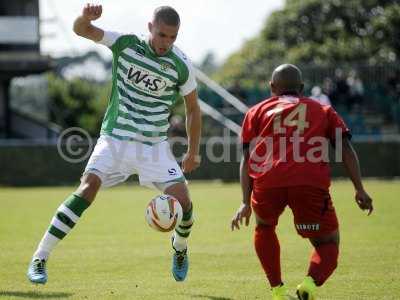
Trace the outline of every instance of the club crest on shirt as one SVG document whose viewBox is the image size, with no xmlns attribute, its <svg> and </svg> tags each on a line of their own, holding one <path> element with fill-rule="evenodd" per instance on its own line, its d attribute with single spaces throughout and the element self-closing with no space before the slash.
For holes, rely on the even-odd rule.
<svg viewBox="0 0 400 300">
<path fill-rule="evenodd" d="M 170 67 L 168 63 L 161 63 L 160 67 L 161 71 L 165 71 L 164 72 L 168 70 Z"/>
</svg>

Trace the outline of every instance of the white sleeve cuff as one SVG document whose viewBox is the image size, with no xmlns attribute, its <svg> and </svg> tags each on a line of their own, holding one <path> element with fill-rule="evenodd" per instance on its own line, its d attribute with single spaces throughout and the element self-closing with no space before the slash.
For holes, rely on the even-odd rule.
<svg viewBox="0 0 400 300">
<path fill-rule="evenodd" d="M 103 40 L 98 41 L 97 43 L 104 45 L 108 47 L 110 47 L 116 42 L 119 37 L 123 35 L 122 33 L 110 31 L 104 31 L 104 35 L 102 39 Z"/>
<path fill-rule="evenodd" d="M 197 84 L 195 74 L 193 67 L 189 61 L 187 64 L 187 65 L 189 73 L 187 81 L 181 86 L 180 87 L 180 93 L 182 96 L 186 96 L 187 95 L 197 88 Z"/>
<path fill-rule="evenodd" d="M 180 88 L 180 94 L 183 96 L 185 96 L 189 94 L 197 88 L 197 84 L 195 79 L 189 81 L 182 86 Z"/>
</svg>

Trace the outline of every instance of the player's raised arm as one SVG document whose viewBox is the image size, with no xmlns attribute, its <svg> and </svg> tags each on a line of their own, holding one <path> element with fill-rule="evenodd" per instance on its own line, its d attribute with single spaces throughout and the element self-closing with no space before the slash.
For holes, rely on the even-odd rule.
<svg viewBox="0 0 400 300">
<path fill-rule="evenodd" d="M 97 20 L 101 16 L 102 12 L 102 6 L 100 5 L 87 4 L 82 11 L 82 15 L 77 18 L 74 23 L 73 28 L 74 32 L 78 35 L 96 42 L 101 41 L 104 35 L 103 30 L 91 24 L 91 21 Z"/>
</svg>

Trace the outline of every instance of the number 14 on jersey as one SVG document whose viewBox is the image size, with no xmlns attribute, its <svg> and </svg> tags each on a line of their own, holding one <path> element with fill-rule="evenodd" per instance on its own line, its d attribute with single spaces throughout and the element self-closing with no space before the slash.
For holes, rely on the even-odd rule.
<svg viewBox="0 0 400 300">
<path fill-rule="evenodd" d="M 278 107 L 274 110 L 273 129 L 274 134 L 286 134 L 286 127 L 292 127 L 297 126 L 296 133 L 303 134 L 305 129 L 309 127 L 309 122 L 306 121 L 307 104 L 300 103 L 284 118 L 282 123 L 282 115 L 283 109 L 282 107 Z"/>
</svg>

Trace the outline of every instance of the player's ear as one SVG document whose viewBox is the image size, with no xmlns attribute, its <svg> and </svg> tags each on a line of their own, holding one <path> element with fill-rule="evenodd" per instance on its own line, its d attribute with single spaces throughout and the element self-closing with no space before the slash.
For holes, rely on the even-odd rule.
<svg viewBox="0 0 400 300">
<path fill-rule="evenodd" d="M 151 34 L 153 26 L 152 22 L 148 22 L 148 29 Z"/>
<path fill-rule="evenodd" d="M 275 86 L 272 81 L 269 81 L 269 86 L 272 94 L 275 94 Z"/>
</svg>

